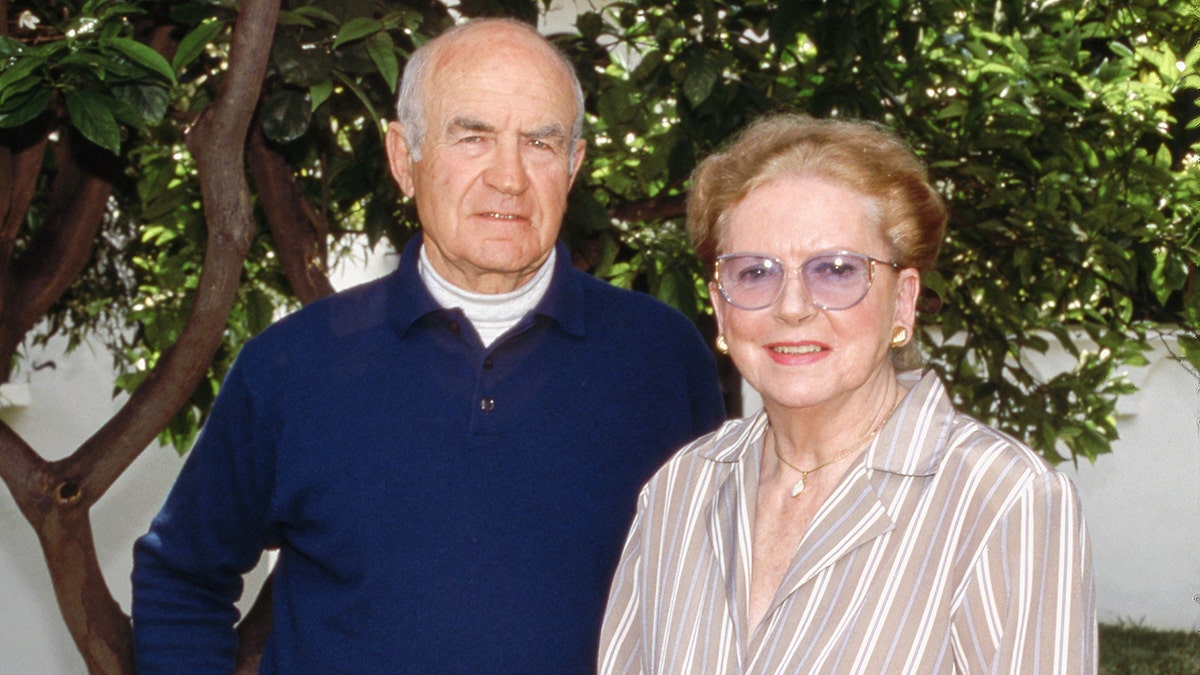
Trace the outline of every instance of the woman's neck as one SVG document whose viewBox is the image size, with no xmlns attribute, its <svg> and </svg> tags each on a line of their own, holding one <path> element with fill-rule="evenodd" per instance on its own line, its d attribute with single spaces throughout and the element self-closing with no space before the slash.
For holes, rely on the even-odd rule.
<svg viewBox="0 0 1200 675">
<path fill-rule="evenodd" d="M 770 424 L 767 433 L 775 451 L 787 462 L 803 469 L 830 461 L 857 445 L 865 445 L 866 440 L 883 425 L 905 393 L 893 373 L 889 373 L 874 387 L 861 387 L 844 397 L 828 401 L 819 405 L 800 408 L 777 406 L 764 402 Z"/>
</svg>

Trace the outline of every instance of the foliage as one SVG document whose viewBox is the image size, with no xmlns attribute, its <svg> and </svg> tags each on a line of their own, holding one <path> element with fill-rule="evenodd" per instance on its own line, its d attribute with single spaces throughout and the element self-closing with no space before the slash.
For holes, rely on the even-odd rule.
<svg viewBox="0 0 1200 675">
<path fill-rule="evenodd" d="M 604 65 L 587 74 L 597 119 L 592 178 L 607 201 L 681 193 L 693 163 L 756 114 L 779 109 L 880 120 L 896 128 L 926 158 L 953 211 L 952 224 L 937 270 L 925 280 L 937 312 L 922 316 L 929 363 L 945 377 L 962 407 L 1029 440 L 1054 461 L 1061 449 L 1090 458 L 1108 450 L 1116 435 L 1112 411 L 1116 397 L 1132 390 L 1120 375 L 1124 367 L 1140 364 L 1149 338 L 1177 329 L 1184 358 L 1200 367 L 1195 331 L 1200 317 L 1193 276 L 1198 260 L 1200 169 L 1187 139 L 1194 142 L 1200 27 L 1195 8 L 1181 2 L 1106 3 L 829 2 L 817 3 L 620 2 L 578 21 L 588 55 Z M 1040 375 L 1034 366 L 1055 339 L 1077 360 L 1066 372 Z"/>
<path fill-rule="evenodd" d="M 1178 337 L 1180 356 L 1200 369 L 1200 302 L 1197 298 L 1200 173 L 1195 152 L 1199 15 L 1185 0 L 1018 2 L 975 3 L 960 0 L 684 1 L 628 0 L 581 12 L 574 33 L 555 38 L 577 64 L 586 93 L 591 142 L 585 173 L 572 196 L 565 237 L 580 263 L 617 284 L 652 292 L 703 323 L 710 322 L 703 271 L 688 250 L 681 219 L 688 174 L 697 161 L 757 114 L 780 109 L 880 120 L 894 127 L 928 160 L 954 214 L 938 269 L 926 279 L 929 308 L 921 329 L 930 364 L 944 376 L 962 407 L 1030 441 L 1052 460 L 1105 453 L 1115 438 L 1114 400 L 1131 389 L 1120 373 L 1141 363 L 1146 344 L 1166 332 Z M 50 314 L 41 333 L 102 334 L 115 347 L 124 372 L 117 386 L 132 390 L 177 337 L 203 254 L 205 225 L 185 138 L 187 127 L 219 91 L 237 5 L 230 0 L 166 2 L 11 1 L 10 13 L 36 23 L 0 39 L 0 127 L 27 134 L 65 117 L 67 128 L 110 152 L 120 172 L 93 264 Z M 398 72 L 412 48 L 454 21 L 440 1 L 288 0 L 283 3 L 259 112 L 259 129 L 290 164 L 305 197 L 329 225 L 325 240 L 334 255 L 384 238 L 399 246 L 415 226 L 411 206 L 400 201 L 383 162 L 380 128 L 390 114 Z M 295 304 L 269 232 L 261 227 L 245 269 L 243 289 L 210 377 L 166 434 L 186 448 L 239 344 Z M 460 3 L 461 13 L 534 16 L 545 6 L 531 0 L 475 1 Z M 1076 359 L 1060 374 L 1038 360 L 1054 340 Z M 16 246 L 37 230 L 49 205 L 35 200 Z M 156 29 L 170 30 L 169 50 L 152 49 Z"/>
<path fill-rule="evenodd" d="M 1175 631 L 1158 631 L 1138 625 L 1122 623 L 1113 625 L 1099 625 L 1100 650 L 1099 671 L 1100 675 L 1190 675 L 1200 671 L 1200 634 L 1195 632 Z"/>
</svg>

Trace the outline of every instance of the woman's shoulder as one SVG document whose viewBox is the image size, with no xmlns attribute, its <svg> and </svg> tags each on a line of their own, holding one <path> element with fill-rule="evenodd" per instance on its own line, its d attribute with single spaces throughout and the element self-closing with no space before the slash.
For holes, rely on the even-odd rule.
<svg viewBox="0 0 1200 675">
<path fill-rule="evenodd" d="M 766 425 L 765 414 L 760 413 L 747 417 L 728 420 L 715 430 L 699 437 L 679 449 L 654 475 L 646 486 L 647 492 L 654 493 L 669 490 L 673 492 L 710 489 L 723 480 L 745 459 L 761 438 Z"/>
<path fill-rule="evenodd" d="M 894 436 L 887 452 L 881 454 L 878 461 L 896 468 L 901 472 L 919 475 L 952 469 L 959 470 L 998 464 L 1024 473 L 1039 474 L 1055 470 L 1052 466 L 1026 443 L 1003 431 L 957 409 L 939 377 L 931 371 L 922 374 L 911 383 L 909 394 L 896 412 L 897 420 L 892 427 Z"/>
<path fill-rule="evenodd" d="M 1026 443 L 1005 432 L 955 408 L 948 393 L 934 373 L 925 373 L 898 410 L 898 419 L 887 442 L 883 442 L 872 459 L 872 467 L 900 475 L 935 477 L 937 485 L 953 494 L 972 495 L 972 499 L 1007 502 L 1017 494 L 1025 491 L 1052 492 L 1065 496 L 1074 492 L 1069 480 Z"/>
<path fill-rule="evenodd" d="M 1015 437 L 962 412 L 955 414 L 949 432 L 942 464 L 969 468 L 986 469 L 994 465 L 1025 475 L 1038 475 L 1057 471 L 1051 464 L 1028 445 Z"/>
</svg>

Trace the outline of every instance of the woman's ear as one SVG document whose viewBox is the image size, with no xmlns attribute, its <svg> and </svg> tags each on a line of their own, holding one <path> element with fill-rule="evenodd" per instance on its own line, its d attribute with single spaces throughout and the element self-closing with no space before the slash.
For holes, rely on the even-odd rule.
<svg viewBox="0 0 1200 675">
<path fill-rule="evenodd" d="M 718 335 L 724 334 L 724 313 L 726 309 L 723 296 L 722 298 L 720 291 L 715 281 L 709 281 L 708 286 L 710 297 L 710 301 L 714 310 L 714 314 L 717 324 Z"/>
<path fill-rule="evenodd" d="M 899 270 L 896 291 L 896 302 L 894 320 L 894 325 L 903 326 L 911 336 L 914 329 L 917 303 L 921 289 L 920 272 L 914 268 L 904 268 Z"/>
</svg>

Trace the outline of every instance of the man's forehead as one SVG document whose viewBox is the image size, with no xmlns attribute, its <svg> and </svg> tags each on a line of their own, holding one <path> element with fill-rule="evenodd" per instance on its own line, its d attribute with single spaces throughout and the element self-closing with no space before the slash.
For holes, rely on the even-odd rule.
<svg viewBox="0 0 1200 675">
<path fill-rule="evenodd" d="M 426 109 L 429 128 L 486 130 L 515 129 L 526 135 L 545 136 L 570 129 L 576 115 L 576 101 L 569 88 L 560 87 L 557 82 L 523 80 L 511 77 L 488 80 L 477 75 L 472 77 L 461 78 L 435 86 L 427 92 Z"/>
</svg>

